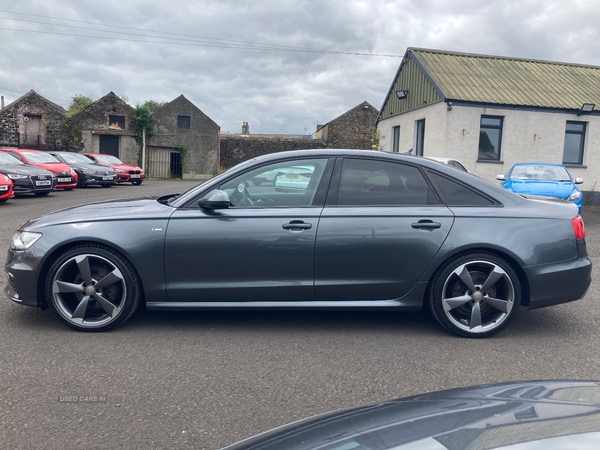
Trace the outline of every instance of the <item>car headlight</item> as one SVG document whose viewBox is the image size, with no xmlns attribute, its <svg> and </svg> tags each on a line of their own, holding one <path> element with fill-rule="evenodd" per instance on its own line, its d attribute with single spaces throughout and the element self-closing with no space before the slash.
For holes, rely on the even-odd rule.
<svg viewBox="0 0 600 450">
<path fill-rule="evenodd" d="M 11 181 L 9 180 L 11 179 L 7 176 L 3 174 L 2 175 L 3 179 L 7 182 Z"/>
<path fill-rule="evenodd" d="M 20 231 L 16 231 L 13 236 L 12 244 L 11 247 L 16 250 L 25 250 L 29 248 L 42 237 L 42 233 L 34 232 Z"/>
<path fill-rule="evenodd" d="M 568 198 L 569 201 L 575 201 L 580 199 L 581 197 L 581 192 L 577 191 L 575 192 L 573 192 Z"/>
<path fill-rule="evenodd" d="M 27 175 L 13 174 L 6 174 L 12 179 L 24 179 L 29 177 Z"/>
<path fill-rule="evenodd" d="M 96 172 L 92 170 L 88 169 L 82 169 L 82 173 L 86 175 L 95 175 Z"/>
<path fill-rule="evenodd" d="M 126 173 L 127 171 L 123 169 L 116 169 L 116 172 L 119 173 Z"/>
</svg>

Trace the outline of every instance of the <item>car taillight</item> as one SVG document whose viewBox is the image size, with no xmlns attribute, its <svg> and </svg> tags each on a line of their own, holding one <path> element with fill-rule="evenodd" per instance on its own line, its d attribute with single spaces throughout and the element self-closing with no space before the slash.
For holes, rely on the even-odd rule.
<svg viewBox="0 0 600 450">
<path fill-rule="evenodd" d="M 586 233 L 584 224 L 583 220 L 581 216 L 577 216 L 576 218 L 572 219 L 572 224 L 574 231 L 576 239 L 583 239 L 586 237 Z"/>
</svg>

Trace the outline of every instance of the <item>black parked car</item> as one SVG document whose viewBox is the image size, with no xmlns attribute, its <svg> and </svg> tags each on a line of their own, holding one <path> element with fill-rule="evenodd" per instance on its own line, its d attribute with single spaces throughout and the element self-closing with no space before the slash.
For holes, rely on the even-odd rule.
<svg viewBox="0 0 600 450">
<path fill-rule="evenodd" d="M 100 185 L 104 187 L 110 187 L 116 184 L 117 176 L 115 170 L 109 167 L 97 164 L 93 162 L 88 158 L 82 154 L 72 152 L 54 151 L 47 152 L 70 166 L 75 170 L 78 176 L 78 186 L 83 187 L 91 185 Z"/>
<path fill-rule="evenodd" d="M 508 450 L 597 449 L 600 442 L 600 384 L 592 381 L 532 381 L 494 384 L 446 390 L 388 401 L 358 408 L 323 414 L 274 429 L 227 447 L 226 450 L 383 450 L 388 449 L 405 450 L 503 449 Z"/>
<path fill-rule="evenodd" d="M 83 206 L 40 217 L 21 226 L 15 234 L 6 265 L 9 280 L 7 291 L 9 298 L 23 305 L 51 307 L 62 321 L 77 330 L 100 331 L 122 324 L 143 301 L 148 309 L 193 310 L 216 308 L 328 308 L 398 310 L 419 310 L 427 307 L 445 328 L 464 337 L 486 337 L 499 331 L 513 319 L 520 306 L 533 309 L 581 299 L 591 283 L 591 262 L 587 255 L 584 225 L 575 205 L 525 198 L 475 176 L 420 157 L 355 150 L 311 150 L 266 155 L 241 164 L 184 193 L 152 199 L 117 201 Z M 306 179 L 297 188 L 280 190 L 274 184 L 253 186 L 253 179 L 274 171 Z M 304 167 L 302 175 L 287 169 Z"/>
<path fill-rule="evenodd" d="M 0 152 L 0 172 L 8 176 L 13 181 L 13 190 L 15 195 L 32 193 L 38 196 L 44 196 L 56 188 L 56 177 L 52 172 L 22 162 L 8 153 Z"/>
</svg>

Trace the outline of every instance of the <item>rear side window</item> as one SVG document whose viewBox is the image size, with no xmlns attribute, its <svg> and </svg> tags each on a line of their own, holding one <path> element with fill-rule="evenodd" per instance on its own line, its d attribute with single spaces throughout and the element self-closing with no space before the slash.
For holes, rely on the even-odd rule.
<svg viewBox="0 0 600 450">
<path fill-rule="evenodd" d="M 418 205 L 437 204 L 438 202 L 430 187 L 417 167 L 393 162 L 358 159 L 345 159 L 343 163 L 337 204 L 341 206 L 349 206 L 360 205 L 365 206 L 388 205 Z"/>
<path fill-rule="evenodd" d="M 436 185 L 445 202 L 449 206 L 491 206 L 495 204 L 494 201 L 467 187 L 456 181 L 433 172 L 427 172 Z"/>
</svg>

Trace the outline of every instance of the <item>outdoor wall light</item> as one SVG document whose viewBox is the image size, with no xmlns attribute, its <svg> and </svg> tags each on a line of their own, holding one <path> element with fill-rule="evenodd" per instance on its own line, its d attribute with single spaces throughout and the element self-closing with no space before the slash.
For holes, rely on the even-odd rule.
<svg viewBox="0 0 600 450">
<path fill-rule="evenodd" d="M 585 114 L 589 114 L 594 110 L 595 106 L 595 104 L 589 103 L 584 103 L 578 113 L 578 115 Z"/>
<path fill-rule="evenodd" d="M 407 98 L 408 90 L 398 90 L 400 91 L 396 91 L 396 95 L 398 99 L 402 100 Z"/>
</svg>

